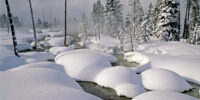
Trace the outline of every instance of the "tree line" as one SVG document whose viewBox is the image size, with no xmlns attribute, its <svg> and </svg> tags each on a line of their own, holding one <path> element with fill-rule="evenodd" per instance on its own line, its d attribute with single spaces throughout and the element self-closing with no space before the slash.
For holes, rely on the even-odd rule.
<svg viewBox="0 0 200 100">
<path fill-rule="evenodd" d="M 189 43 L 194 44 L 200 44 L 200 11 L 199 7 L 200 0 L 184 0 L 184 2 L 186 6 L 185 11 L 184 10 L 180 8 L 181 3 L 180 5 L 181 0 L 157 0 L 155 4 L 150 3 L 149 8 L 147 12 L 146 13 L 141 5 L 140 0 L 129 0 L 129 3 L 130 9 L 127 13 L 126 17 L 124 19 L 123 12 L 123 6 L 120 2 L 120 0 L 106 0 L 106 4 L 102 4 L 100 0 L 96 0 L 98 1 L 93 4 L 92 18 L 92 22 L 95 29 L 95 36 L 99 37 L 98 39 L 100 39 L 100 35 L 102 33 L 108 33 L 120 39 L 120 41 L 124 41 L 125 37 L 128 37 L 132 45 L 132 52 L 133 50 L 134 44 L 138 44 L 142 43 L 147 42 L 149 41 L 151 36 L 152 37 L 157 38 L 164 41 L 179 41 L 184 39 L 185 40 Z M 183 25 L 181 23 L 181 18 L 183 18 L 184 16 L 185 21 Z M 182 31 L 181 27 L 184 27 Z"/>
</svg>

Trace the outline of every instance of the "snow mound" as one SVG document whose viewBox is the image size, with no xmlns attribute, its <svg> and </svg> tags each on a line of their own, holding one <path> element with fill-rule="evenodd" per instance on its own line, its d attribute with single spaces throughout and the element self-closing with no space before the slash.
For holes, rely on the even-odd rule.
<svg viewBox="0 0 200 100">
<path fill-rule="evenodd" d="M 95 82 L 102 86 L 107 87 L 108 87 L 112 88 L 116 90 L 119 96 L 120 95 L 126 96 L 132 98 L 133 98 L 138 95 L 144 92 L 145 92 L 145 90 L 142 86 L 140 77 L 134 72 L 126 67 L 119 66 L 117 67 L 112 67 L 106 68 L 99 73 L 95 79 Z"/>
<path fill-rule="evenodd" d="M 115 67 L 112 67 L 106 68 L 100 72 L 96 78 L 95 77 L 95 82 L 96 82 L 103 86 L 115 88 L 117 86 L 121 84 L 128 83 L 132 84 L 136 84 L 141 85 L 141 80 L 140 78 L 136 73 L 129 69 L 125 67 L 119 66 Z"/>
<path fill-rule="evenodd" d="M 124 59 L 128 61 L 129 62 L 139 63 L 139 66 L 135 67 L 132 67 L 131 69 L 138 73 L 139 73 L 146 70 L 151 68 L 149 58 L 146 56 L 140 53 L 136 52 L 129 52 L 124 54 Z"/>
<path fill-rule="evenodd" d="M 145 71 L 142 73 L 141 74 L 143 84 L 146 89 L 153 90 L 164 90 L 168 91 L 183 92 L 188 90 L 192 88 L 184 79 L 177 74 L 171 71 L 163 69 L 152 69 Z"/>
<path fill-rule="evenodd" d="M 49 49 L 51 50 L 49 50 L 52 54 L 57 55 L 64 52 L 73 50 L 77 48 L 75 45 L 71 45 L 67 47 L 53 47 Z"/>
<path fill-rule="evenodd" d="M 111 63 L 117 62 L 117 58 L 115 56 L 108 54 L 96 51 L 87 49 L 77 49 L 79 50 L 74 50 L 66 52 L 64 52 L 55 57 L 58 58 L 63 55 L 73 53 L 86 53 L 97 54 L 103 56 Z"/>
<path fill-rule="evenodd" d="M 54 69 L 42 68 L 44 64 L 45 67 L 47 66 L 45 64 L 37 63 L 39 64 L 28 64 L 18 68 L 7 71 L 4 71 L 0 72 L 0 80 L 3 80 L 0 85 L 0 99 L 3 100 L 66 100 L 66 98 L 70 98 L 70 100 L 100 100 L 100 99 L 84 92 L 78 84 L 65 73 Z M 48 65 L 52 65 L 48 67 L 55 67 L 58 65 L 50 63 L 48 64 L 47 62 Z"/>
<path fill-rule="evenodd" d="M 200 57 L 198 56 L 175 56 L 159 55 L 152 55 L 148 54 L 147 56 L 151 59 L 151 66 L 154 68 L 160 68 L 167 69 L 171 71 L 175 72 L 186 79 L 187 80 L 191 82 L 193 82 L 197 84 L 200 84 L 200 77 L 199 73 L 200 67 Z"/>
<path fill-rule="evenodd" d="M 140 95 L 133 99 L 131 100 L 199 100 L 199 99 L 186 95 L 179 93 L 175 92 L 163 91 L 150 91 L 152 92 L 148 92 Z"/>
<path fill-rule="evenodd" d="M 143 87 L 133 84 L 123 84 L 121 85 L 120 85 L 116 87 L 115 86 L 115 90 L 116 90 L 118 95 L 120 96 L 124 96 L 125 93 L 126 97 L 134 98 L 135 97 L 141 94 L 146 92 L 146 91 Z"/>
<path fill-rule="evenodd" d="M 64 37 L 50 37 L 48 43 L 52 46 L 64 46 Z M 67 36 L 67 42 L 66 40 L 67 45 L 70 45 L 72 43 L 73 39 L 71 36 Z"/>
<path fill-rule="evenodd" d="M 20 53 L 21 58 L 26 59 L 24 60 L 28 63 L 33 63 L 45 61 L 54 59 L 54 57 L 51 53 L 45 52 L 30 52 L 26 53 Z"/>
<path fill-rule="evenodd" d="M 97 53 L 90 53 L 90 51 L 81 52 L 75 51 L 68 51 L 70 52 L 62 53 L 55 58 L 56 63 L 64 66 L 65 67 L 65 71 L 72 77 L 78 80 L 88 81 L 92 81 L 97 74 L 104 68 L 109 67 L 111 66 L 110 62 L 109 62 L 107 57 L 99 54 Z"/>
</svg>

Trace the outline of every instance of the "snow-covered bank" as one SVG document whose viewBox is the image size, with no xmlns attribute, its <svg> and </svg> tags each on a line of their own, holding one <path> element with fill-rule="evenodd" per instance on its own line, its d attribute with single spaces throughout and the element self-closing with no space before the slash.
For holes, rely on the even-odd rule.
<svg viewBox="0 0 200 100">
<path fill-rule="evenodd" d="M 60 64 L 64 66 L 66 72 L 73 78 L 77 80 L 86 81 L 90 81 L 95 82 L 100 85 L 105 87 L 109 87 L 116 90 L 119 96 L 120 95 L 126 96 L 132 98 L 133 98 L 138 95 L 145 92 L 145 90 L 142 85 L 140 76 L 138 75 L 133 71 L 128 68 L 122 66 L 114 67 L 111 66 L 111 62 L 113 62 L 117 61 L 115 57 L 111 55 L 98 52 L 90 50 L 84 49 L 80 50 L 75 50 L 62 53 L 58 55 L 55 59 L 56 63 Z"/>
<path fill-rule="evenodd" d="M 175 72 L 185 78 L 186 78 L 186 80 L 193 82 L 197 84 L 200 84 L 200 78 L 198 74 L 200 69 L 200 46 L 193 45 L 176 42 L 167 42 L 156 40 L 152 40 L 150 43 L 144 44 L 138 46 L 137 51 L 142 53 L 144 55 L 149 59 L 149 63 L 148 68 L 162 68 L 167 69 L 171 71 Z M 127 61 L 134 61 L 133 59 L 141 58 L 143 56 L 135 57 L 134 56 L 134 52 L 132 56 L 128 55 L 126 59 L 130 59 Z M 145 67 L 144 70 L 146 70 Z M 132 53 L 127 53 L 130 54 Z"/>
</svg>

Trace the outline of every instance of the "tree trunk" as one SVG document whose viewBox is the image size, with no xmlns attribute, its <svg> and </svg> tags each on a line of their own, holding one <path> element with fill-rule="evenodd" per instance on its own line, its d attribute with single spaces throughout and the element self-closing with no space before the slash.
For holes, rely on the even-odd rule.
<svg viewBox="0 0 200 100">
<path fill-rule="evenodd" d="M 14 52 L 17 57 L 19 57 L 19 56 L 17 48 L 17 42 L 15 34 L 15 29 L 13 24 L 12 15 L 10 9 L 9 3 L 8 0 L 5 0 L 6 5 L 7 9 L 8 16 L 9 18 L 10 26 L 12 35 L 14 50 Z"/>
<path fill-rule="evenodd" d="M 31 15 L 32 19 L 32 24 L 33 28 L 34 36 L 35 43 L 33 48 L 36 49 L 37 49 L 37 39 L 36 30 L 35 26 L 34 17 L 33 13 L 31 0 L 29 0 L 30 8 Z"/>
<path fill-rule="evenodd" d="M 65 0 L 65 20 L 64 18 L 65 22 L 64 25 L 65 23 L 64 28 L 65 33 L 64 40 L 64 46 L 67 46 L 67 42 L 66 44 L 67 40 L 67 0 Z"/>
<path fill-rule="evenodd" d="M 183 37 L 184 39 L 188 39 L 189 37 L 189 25 L 190 11 L 191 1 L 189 0 L 187 0 L 187 5 L 185 19 L 184 30 Z"/>
</svg>

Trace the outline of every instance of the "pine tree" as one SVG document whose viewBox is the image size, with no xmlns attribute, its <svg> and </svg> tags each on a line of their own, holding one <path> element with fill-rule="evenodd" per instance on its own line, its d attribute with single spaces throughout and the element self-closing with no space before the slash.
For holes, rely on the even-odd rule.
<svg viewBox="0 0 200 100">
<path fill-rule="evenodd" d="M 9 3 L 8 0 L 5 0 L 6 5 L 7 9 L 7 11 L 9 19 L 10 25 L 12 36 L 13 41 L 14 51 L 15 55 L 19 57 L 19 56 L 17 48 L 17 40 L 15 34 L 16 36 L 15 32 L 15 29 L 13 23 L 12 16 Z"/>
<path fill-rule="evenodd" d="M 93 25 L 95 26 L 95 31 L 96 29 L 95 33 L 99 33 L 98 34 L 98 38 L 100 41 L 100 36 L 102 32 L 103 28 L 102 30 L 104 22 L 104 8 L 100 0 L 99 0 L 95 3 L 94 3 L 93 7 L 92 16 Z M 96 35 L 97 38 L 97 34 Z"/>
<path fill-rule="evenodd" d="M 42 26 L 42 22 L 40 18 L 38 18 L 37 23 L 37 27 L 41 28 Z"/>
<path fill-rule="evenodd" d="M 119 36 L 118 35 L 123 28 L 123 18 L 122 7 L 122 3 L 121 5 L 119 0 L 106 0 L 105 9 L 105 17 L 106 21 L 105 24 L 105 28 L 107 31 L 107 33 L 109 33 L 115 36 Z"/>
<path fill-rule="evenodd" d="M 190 35 L 189 42 L 192 44 L 200 45 L 200 26 L 199 25 L 195 25 L 194 29 L 191 33 Z"/>
<path fill-rule="evenodd" d="M 180 28 L 179 15 L 180 11 L 179 10 L 179 3 L 175 0 L 165 0 L 165 1 L 161 6 L 161 11 L 158 18 L 158 23 L 156 29 L 156 36 L 157 36 L 161 39 L 167 41 L 178 41 L 179 39 Z"/>
<path fill-rule="evenodd" d="M 148 42 L 150 39 L 151 34 L 152 36 L 152 26 L 151 22 L 153 21 L 151 19 L 152 15 L 152 11 L 151 13 L 152 7 L 153 9 L 152 3 L 150 3 L 148 13 L 144 15 L 146 16 L 143 17 L 143 21 L 141 25 L 140 24 L 141 31 L 142 29 L 141 34 L 142 34 L 141 37 L 141 42 Z"/>
<path fill-rule="evenodd" d="M 150 16 L 151 20 L 152 30 L 152 35 L 155 36 L 156 36 L 156 27 L 158 22 L 158 18 L 161 11 L 161 6 L 164 2 L 163 1 L 165 0 L 157 0 L 155 6 L 152 8 L 151 13 L 151 18 Z"/>
</svg>

